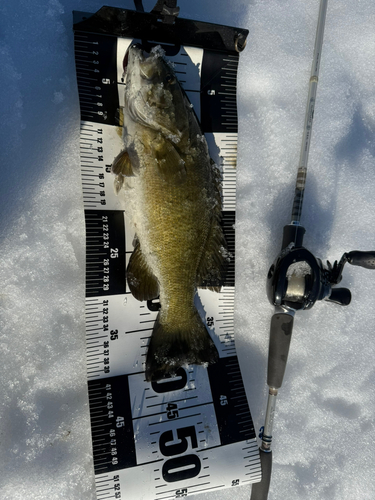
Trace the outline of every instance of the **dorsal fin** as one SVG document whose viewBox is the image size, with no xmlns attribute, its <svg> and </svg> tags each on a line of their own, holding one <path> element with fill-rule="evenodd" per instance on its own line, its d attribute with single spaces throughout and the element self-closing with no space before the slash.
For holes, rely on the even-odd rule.
<svg viewBox="0 0 375 500">
<path fill-rule="evenodd" d="M 230 256 L 227 250 L 227 246 L 220 222 L 222 205 L 220 188 L 221 186 L 221 176 L 219 171 L 211 159 L 212 170 L 213 176 L 212 181 L 214 189 L 214 193 L 213 197 L 214 203 L 210 230 L 207 238 L 199 265 L 198 264 L 196 283 L 197 287 L 206 288 L 216 291 L 220 291 L 221 285 Z"/>
</svg>

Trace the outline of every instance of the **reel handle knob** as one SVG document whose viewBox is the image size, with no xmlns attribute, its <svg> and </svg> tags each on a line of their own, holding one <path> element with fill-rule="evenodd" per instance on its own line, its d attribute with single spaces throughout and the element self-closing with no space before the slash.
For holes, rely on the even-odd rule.
<svg viewBox="0 0 375 500">
<path fill-rule="evenodd" d="M 368 269 L 375 269 L 375 251 L 352 251 L 347 254 L 347 261 L 352 265 L 359 266 Z"/>
<path fill-rule="evenodd" d="M 330 296 L 326 299 L 325 300 L 339 305 L 346 306 L 350 304 L 351 300 L 351 293 L 349 289 L 345 288 L 332 288 Z"/>
</svg>

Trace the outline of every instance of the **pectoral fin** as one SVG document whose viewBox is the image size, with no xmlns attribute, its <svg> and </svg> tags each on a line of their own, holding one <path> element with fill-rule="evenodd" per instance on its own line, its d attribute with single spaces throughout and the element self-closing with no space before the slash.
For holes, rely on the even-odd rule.
<svg viewBox="0 0 375 500">
<path fill-rule="evenodd" d="M 112 171 L 116 176 L 114 182 L 114 188 L 117 195 L 124 183 L 125 177 L 131 176 L 135 176 L 134 170 L 128 153 L 125 149 L 116 157 L 112 165 Z"/>
<path fill-rule="evenodd" d="M 155 299 L 159 294 L 159 284 L 157 279 L 150 269 L 142 252 L 139 242 L 137 242 L 135 249 L 132 254 L 127 269 L 127 280 L 131 293 L 136 299 L 141 301 Z"/>
</svg>

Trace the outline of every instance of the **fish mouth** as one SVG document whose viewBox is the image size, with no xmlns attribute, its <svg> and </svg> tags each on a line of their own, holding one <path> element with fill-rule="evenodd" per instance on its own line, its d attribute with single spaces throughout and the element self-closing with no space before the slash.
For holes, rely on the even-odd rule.
<svg viewBox="0 0 375 500">
<path fill-rule="evenodd" d="M 155 72 L 155 68 L 153 68 L 153 61 L 164 58 L 165 52 L 160 45 L 154 46 L 150 50 L 148 46 L 147 50 L 141 43 L 132 43 L 128 48 L 123 59 L 123 75 L 126 75 L 128 68 L 136 66 L 138 69 L 141 77 L 148 80 L 154 76 Z"/>
<path fill-rule="evenodd" d="M 163 59 L 164 51 L 160 46 L 156 46 L 149 50 L 145 50 L 144 46 L 138 43 L 133 43 L 128 47 L 123 60 L 123 66 L 125 79 L 128 90 L 125 105 L 131 118 L 135 121 L 153 130 L 160 131 L 163 135 L 174 143 L 178 143 L 180 141 L 182 134 L 177 128 L 166 122 L 163 116 L 159 116 L 157 111 L 166 112 L 171 105 L 171 97 L 169 100 L 165 95 L 166 91 L 161 83 L 157 83 L 153 82 L 154 77 L 158 77 L 160 69 L 160 59 Z"/>
<path fill-rule="evenodd" d="M 145 57 L 144 56 L 144 52 L 142 46 L 138 43 L 134 43 L 129 46 L 129 47 L 126 52 L 123 61 L 123 68 L 124 74 L 125 76 L 129 63 L 129 59 L 131 53 L 133 57 L 137 57 L 142 61 L 144 61 Z"/>
</svg>

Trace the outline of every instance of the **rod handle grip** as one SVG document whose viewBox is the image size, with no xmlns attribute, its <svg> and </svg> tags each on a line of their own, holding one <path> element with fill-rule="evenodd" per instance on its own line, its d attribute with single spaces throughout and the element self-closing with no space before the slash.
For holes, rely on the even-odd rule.
<svg viewBox="0 0 375 500">
<path fill-rule="evenodd" d="M 272 317 L 271 322 L 268 363 L 267 384 L 270 387 L 278 389 L 281 387 L 285 371 L 292 334 L 293 324 L 294 319 L 292 315 L 285 313 L 275 313 Z"/>
<path fill-rule="evenodd" d="M 259 449 L 262 472 L 262 477 L 261 481 L 252 485 L 251 495 L 250 500 L 267 500 L 268 496 L 269 489 L 272 469 L 272 452 L 266 452 L 261 449 Z"/>
</svg>

